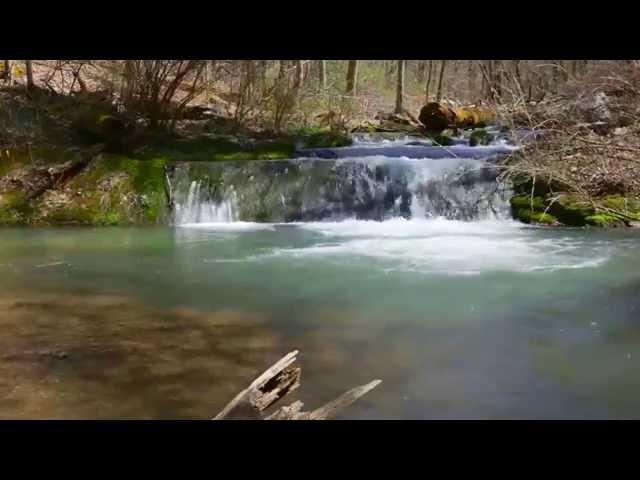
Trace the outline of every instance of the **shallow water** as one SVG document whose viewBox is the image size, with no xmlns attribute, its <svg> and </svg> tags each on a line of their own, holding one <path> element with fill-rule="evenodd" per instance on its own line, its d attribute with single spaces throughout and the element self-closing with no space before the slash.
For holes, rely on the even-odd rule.
<svg viewBox="0 0 640 480">
<path fill-rule="evenodd" d="M 473 418 L 640 418 L 640 232 L 630 230 L 608 231 L 530 228 L 506 221 L 390 220 L 383 222 L 354 221 L 283 224 L 227 223 L 141 229 L 6 229 L 0 235 L 0 418 L 209 418 L 277 358 L 296 348 L 303 368 L 302 386 L 294 395 L 312 409 L 352 387 L 380 377 L 384 383 L 345 411 L 341 418 L 410 419 Z"/>
</svg>

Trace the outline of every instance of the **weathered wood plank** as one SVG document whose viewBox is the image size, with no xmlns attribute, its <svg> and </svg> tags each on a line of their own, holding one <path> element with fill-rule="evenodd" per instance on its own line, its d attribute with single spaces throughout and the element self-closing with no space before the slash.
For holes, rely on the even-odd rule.
<svg viewBox="0 0 640 480">
<path fill-rule="evenodd" d="M 251 383 L 249 387 L 238 394 L 213 420 L 220 420 L 229 417 L 236 417 L 233 410 L 237 410 L 247 413 L 253 408 L 257 414 L 274 403 L 288 393 L 296 389 L 299 385 L 300 369 L 290 369 L 285 372 L 285 369 L 295 362 L 297 358 L 298 351 L 296 350 L 286 355 L 263 373 Z"/>
<path fill-rule="evenodd" d="M 290 366 L 295 362 L 298 351 L 294 351 L 286 355 L 261 375 L 246 389 L 240 392 L 213 420 L 236 419 L 277 420 L 323 420 L 334 417 L 341 411 L 380 384 L 382 380 L 375 380 L 365 385 L 357 387 L 346 392 L 336 399 L 319 408 L 309 412 L 302 411 L 303 403 L 299 400 L 287 406 L 282 407 L 269 416 L 265 418 L 262 412 L 282 398 L 300 386 L 301 368 Z"/>
</svg>

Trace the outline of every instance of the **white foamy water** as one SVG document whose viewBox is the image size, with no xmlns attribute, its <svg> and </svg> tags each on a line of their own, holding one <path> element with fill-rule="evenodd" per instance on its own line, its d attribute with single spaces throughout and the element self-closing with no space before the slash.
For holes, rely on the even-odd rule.
<svg viewBox="0 0 640 480">
<path fill-rule="evenodd" d="M 318 260 L 341 264 L 365 264 L 377 270 L 388 272 L 392 271 L 465 275 L 502 271 L 521 272 L 542 272 L 599 267 L 610 258 L 613 244 L 586 243 L 576 236 L 540 235 L 545 230 L 525 227 L 516 222 L 492 220 L 469 222 L 440 219 L 426 220 L 407 220 L 399 218 L 382 222 L 372 221 L 348 220 L 337 222 L 307 222 L 280 224 L 267 224 L 236 222 L 228 224 L 198 224 L 190 227 L 214 232 L 265 230 L 274 230 L 283 226 L 304 231 L 313 236 L 305 245 L 298 247 L 285 247 L 273 246 L 268 252 L 231 260 L 223 259 L 219 261 L 267 261 L 278 258 L 286 258 L 313 261 Z"/>
<path fill-rule="evenodd" d="M 192 181 L 190 185 L 188 193 L 184 202 L 178 201 L 175 206 L 175 221 L 177 225 L 188 225 L 214 223 L 225 223 L 232 222 L 237 219 L 237 199 L 233 189 L 228 196 L 223 201 L 219 201 L 203 198 L 203 190 L 201 181 Z"/>
<path fill-rule="evenodd" d="M 235 232 L 265 230 L 273 230 L 276 224 L 252 222 L 243 222 L 239 221 L 233 222 L 214 222 L 192 223 L 184 223 L 175 226 L 179 228 L 190 229 L 195 229 L 209 231 L 226 232 L 224 231 Z"/>
<path fill-rule="evenodd" d="M 274 244 L 245 257 L 217 257 L 207 260 L 214 263 L 250 261 L 269 261 L 275 257 L 370 266 L 376 270 L 465 275 L 494 271 L 539 272 L 598 267 L 611 257 L 611 245 L 586 244 L 577 236 L 567 236 L 526 227 L 514 221 L 506 220 L 510 215 L 507 201 L 498 190 L 487 158 L 499 150 L 510 151 L 520 148 L 500 139 L 487 146 L 470 147 L 464 143 L 444 148 L 411 144 L 407 138 L 392 141 L 358 141 L 351 147 L 332 149 L 338 158 L 329 160 L 340 173 L 341 187 L 335 194 L 321 189 L 308 191 L 298 186 L 299 175 L 323 175 L 330 180 L 335 180 L 313 160 L 297 159 L 290 164 L 301 171 L 289 180 L 274 183 L 274 190 L 253 189 L 253 170 L 250 178 L 236 177 L 240 182 L 221 189 L 203 182 L 201 172 L 194 176 L 200 180 L 183 184 L 176 208 L 176 224 L 183 229 L 204 232 L 237 232 L 238 237 L 245 235 L 264 235 L 268 242 L 269 230 L 278 230 L 283 225 L 293 228 L 292 243 L 286 234 L 274 239 Z M 324 211 L 325 221 L 294 222 L 284 224 L 273 223 L 239 222 L 239 218 L 252 220 L 251 215 L 241 214 L 237 198 L 256 203 L 261 209 L 260 198 L 278 198 L 278 205 L 269 204 L 270 219 L 275 220 L 274 209 L 286 210 L 287 205 L 301 204 L 298 218 L 317 218 L 307 212 Z M 385 221 L 348 219 L 353 215 L 363 219 L 373 203 L 385 211 Z M 330 215 L 337 202 L 343 208 L 335 218 Z M 300 190 L 291 203 L 287 197 L 296 187 Z M 278 169 L 260 174 L 277 176 L 282 173 Z M 392 195 L 392 202 L 386 202 L 387 195 Z M 331 221 L 336 218 L 347 218 L 341 221 Z"/>
<path fill-rule="evenodd" d="M 429 220 L 409 220 L 402 218 L 395 218 L 383 222 L 373 221 L 364 221 L 352 219 L 339 222 L 307 222 L 293 223 L 301 228 L 320 232 L 326 235 L 333 235 L 347 237 L 367 236 L 383 238 L 394 237 L 415 237 L 434 236 L 444 234 L 491 235 L 503 235 L 521 231 L 521 224 L 514 221 L 476 221 L 472 222 L 452 221 L 440 218 Z"/>
<path fill-rule="evenodd" d="M 488 221 L 466 222 L 440 219 L 430 220 L 409 220 L 395 219 L 384 222 L 348 221 L 331 223 L 323 222 L 300 224 L 300 228 L 321 233 L 326 239 L 306 247 L 276 249 L 269 255 L 314 258 L 328 258 L 338 261 L 347 261 L 351 258 L 368 259 L 388 271 L 408 271 L 428 273 L 475 274 L 490 271 L 506 271 L 529 272 L 595 267 L 604 264 L 611 253 L 606 245 L 595 250 L 587 248 L 579 239 L 568 237 L 548 238 L 540 237 L 535 229 L 525 228 L 515 222 L 503 221 Z"/>
</svg>

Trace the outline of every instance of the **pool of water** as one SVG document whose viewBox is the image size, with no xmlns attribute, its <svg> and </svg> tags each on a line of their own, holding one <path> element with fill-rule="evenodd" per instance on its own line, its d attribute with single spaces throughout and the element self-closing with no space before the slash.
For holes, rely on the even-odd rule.
<svg viewBox="0 0 640 480">
<path fill-rule="evenodd" d="M 383 222 L 355 221 L 284 224 L 228 223 L 149 228 L 111 228 L 3 229 L 0 238 L 0 418 L 210 418 L 269 365 L 292 349 L 301 350 L 302 387 L 291 396 L 313 409 L 352 387 L 380 378 L 384 383 L 341 414 L 343 419 L 639 418 L 640 412 L 640 232 L 530 228 L 507 221 L 391 220 Z"/>
</svg>

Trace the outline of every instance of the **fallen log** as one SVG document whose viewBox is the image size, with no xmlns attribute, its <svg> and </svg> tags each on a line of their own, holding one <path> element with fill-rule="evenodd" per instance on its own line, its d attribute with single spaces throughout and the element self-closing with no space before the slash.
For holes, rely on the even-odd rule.
<svg viewBox="0 0 640 480">
<path fill-rule="evenodd" d="M 427 131 L 439 133 L 448 128 L 470 128 L 484 126 L 495 119 L 495 113 L 491 110 L 487 108 L 481 108 L 473 106 L 467 107 L 451 108 L 445 105 L 435 102 L 430 102 L 423 106 L 420 112 L 418 119 Z"/>
<path fill-rule="evenodd" d="M 301 368 L 292 366 L 297 359 L 297 350 L 286 355 L 257 378 L 244 390 L 239 393 L 213 420 L 231 420 L 235 419 L 256 420 L 324 420 L 334 417 L 357 400 L 380 384 L 382 380 L 375 380 L 365 385 L 357 387 L 346 392 L 334 400 L 310 412 L 302 411 L 303 402 L 297 401 L 282 407 L 267 417 L 264 416 L 263 411 L 300 386 Z"/>
</svg>

